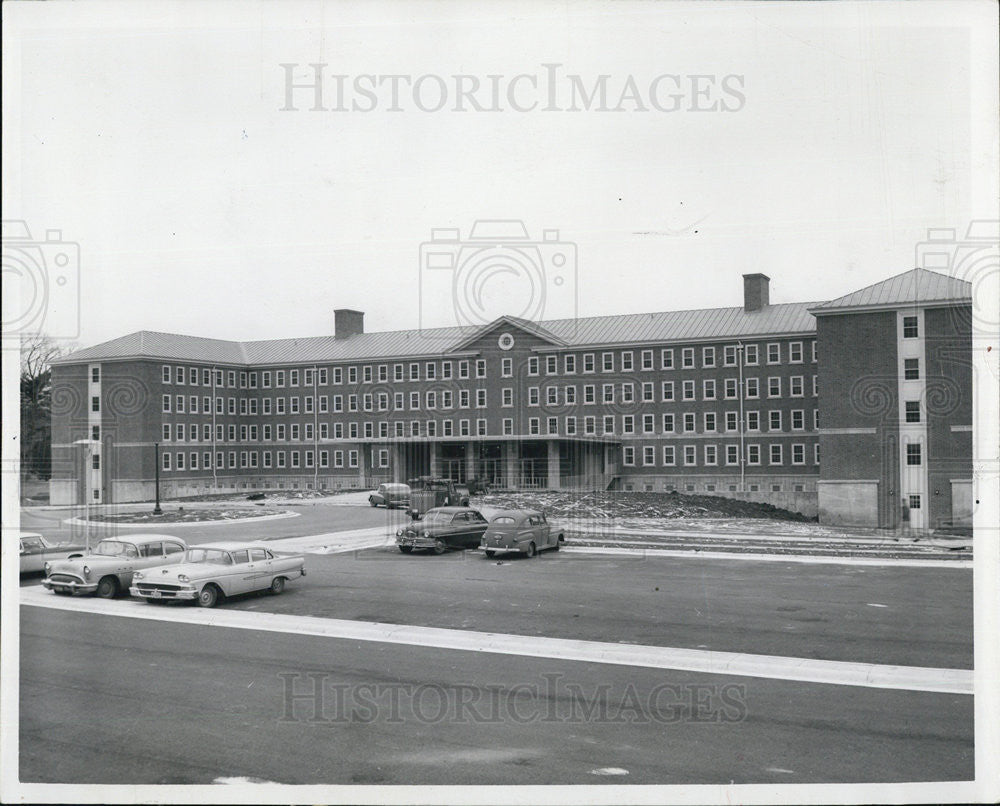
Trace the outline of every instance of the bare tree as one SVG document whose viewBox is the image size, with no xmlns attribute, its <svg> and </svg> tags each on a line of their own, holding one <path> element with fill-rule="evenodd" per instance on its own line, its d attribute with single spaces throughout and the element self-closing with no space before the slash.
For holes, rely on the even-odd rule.
<svg viewBox="0 0 1000 806">
<path fill-rule="evenodd" d="M 58 344 L 43 333 L 22 336 L 20 360 L 21 428 L 20 450 L 22 473 L 30 473 L 44 479 L 49 478 L 51 470 L 51 362 L 70 351 L 71 347 Z"/>
</svg>

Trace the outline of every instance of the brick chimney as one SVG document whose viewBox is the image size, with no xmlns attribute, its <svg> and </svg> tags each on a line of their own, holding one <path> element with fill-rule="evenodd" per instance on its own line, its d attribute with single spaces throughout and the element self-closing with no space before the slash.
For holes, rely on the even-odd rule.
<svg viewBox="0 0 1000 806">
<path fill-rule="evenodd" d="M 749 312 L 761 311 L 769 305 L 769 277 L 761 273 L 743 274 L 744 284 L 744 311 Z"/>
<path fill-rule="evenodd" d="M 363 312 L 349 309 L 337 309 L 334 311 L 335 317 L 335 339 L 344 339 L 354 335 L 364 334 Z"/>
</svg>

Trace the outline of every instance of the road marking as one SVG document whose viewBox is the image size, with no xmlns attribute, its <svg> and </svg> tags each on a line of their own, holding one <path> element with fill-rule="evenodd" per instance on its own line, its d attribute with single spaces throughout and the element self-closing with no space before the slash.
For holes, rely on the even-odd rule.
<svg viewBox="0 0 1000 806">
<path fill-rule="evenodd" d="M 960 694 L 973 694 L 973 674 L 972 670 L 897 666 L 666 647 L 491 633 L 451 629 L 224 609 L 209 610 L 183 606 L 157 607 L 134 600 L 105 600 L 92 598 L 56 596 L 37 585 L 21 588 L 21 605 L 186 624 L 447 649 L 553 659 L 798 681 L 802 682 Z"/>
<path fill-rule="evenodd" d="M 232 785 L 251 784 L 264 784 L 279 785 L 275 782 L 258 778 L 241 776 L 225 777 L 216 777 L 212 782 L 214 784 Z"/>
<path fill-rule="evenodd" d="M 603 776 L 619 776 L 628 775 L 629 771 L 622 768 L 610 767 L 609 767 L 595 769 L 590 771 L 591 774 Z"/>
<path fill-rule="evenodd" d="M 770 767 L 765 769 L 768 772 L 783 774 L 794 774 L 794 771 L 782 768 Z"/>
<path fill-rule="evenodd" d="M 868 606 L 879 608 L 886 608 L 889 606 L 888 605 L 877 603 L 867 603 L 867 607 Z"/>
<path fill-rule="evenodd" d="M 590 547 L 564 545 L 560 552 L 620 555 L 644 558 L 719 559 L 745 561 L 772 562 L 786 562 L 810 564 L 824 564 L 936 568 L 953 568 L 972 569 L 973 560 L 916 560 L 904 559 L 810 555 L 772 554 L 708 551 L 641 549 L 643 550 L 596 546 Z"/>
</svg>

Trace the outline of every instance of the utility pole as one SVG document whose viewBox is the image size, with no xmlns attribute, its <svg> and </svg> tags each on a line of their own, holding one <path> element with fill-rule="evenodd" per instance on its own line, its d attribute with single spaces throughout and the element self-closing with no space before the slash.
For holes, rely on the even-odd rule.
<svg viewBox="0 0 1000 806">
<path fill-rule="evenodd" d="M 159 442 L 154 442 L 155 454 L 155 504 L 153 512 L 154 515 L 161 515 L 162 511 L 160 504 L 159 473 L 160 466 L 159 453 Z"/>
</svg>

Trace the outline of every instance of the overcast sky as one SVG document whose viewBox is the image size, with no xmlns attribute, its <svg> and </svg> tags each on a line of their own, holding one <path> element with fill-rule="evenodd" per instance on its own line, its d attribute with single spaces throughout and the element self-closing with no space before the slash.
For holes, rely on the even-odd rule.
<svg viewBox="0 0 1000 806">
<path fill-rule="evenodd" d="M 984 5 L 947 4 L 948 11 L 921 4 L 678 4 L 210 3 L 4 6 L 5 34 L 4 219 L 24 219 L 37 242 L 52 228 L 79 245 L 79 326 L 72 314 L 76 280 L 53 290 L 47 330 L 85 346 L 143 329 L 246 340 L 331 334 L 334 307 L 362 309 L 370 331 L 455 324 L 454 271 L 428 269 L 419 252 L 435 228 L 457 228 L 464 240 L 477 219 L 521 219 L 533 240 L 558 229 L 558 240 L 517 259 L 540 265 L 544 297 L 521 275 L 485 272 L 458 294 L 483 293 L 477 310 L 557 317 L 741 305 L 742 272 L 770 274 L 772 302 L 825 300 L 914 267 L 914 248 L 930 227 L 965 227 L 970 217 L 995 215 L 993 131 L 976 116 L 976 86 L 996 81 L 978 72 Z M 286 111 L 286 63 L 297 81 L 311 80 L 311 63 L 323 63 L 323 105 L 337 107 L 335 75 L 344 75 L 346 111 L 312 111 L 313 91 L 293 90 L 294 111 Z M 479 104 L 491 107 L 490 82 L 500 89 L 500 111 L 456 111 L 456 73 L 480 81 Z M 384 79 L 373 101 L 351 87 L 364 75 L 402 75 L 396 112 Z M 570 74 L 589 92 L 605 74 L 609 112 L 582 108 Z M 444 248 L 464 271 L 459 242 Z M 547 77 L 554 69 L 556 102 L 549 105 Z M 441 85 L 448 96 L 444 109 L 433 111 Z"/>
</svg>

